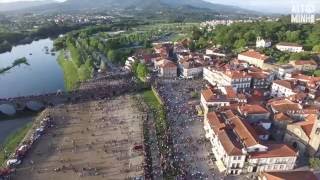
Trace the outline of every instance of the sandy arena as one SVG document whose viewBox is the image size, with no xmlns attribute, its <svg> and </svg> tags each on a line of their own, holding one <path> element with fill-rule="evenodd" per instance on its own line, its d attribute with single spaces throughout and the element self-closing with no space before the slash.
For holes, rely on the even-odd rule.
<svg viewBox="0 0 320 180">
<path fill-rule="evenodd" d="M 112 179 L 110 180 L 123 179 L 130 179 L 143 176 L 144 152 L 140 149 L 143 142 L 143 119 L 147 116 L 139 111 L 132 96 L 128 95 L 108 100 L 94 101 L 69 105 L 63 105 L 46 111 L 53 117 L 54 127 L 49 129 L 33 146 L 31 150 L 26 157 L 13 176 L 13 179 L 22 180 L 76 180 L 80 179 L 101 180 Z"/>
</svg>

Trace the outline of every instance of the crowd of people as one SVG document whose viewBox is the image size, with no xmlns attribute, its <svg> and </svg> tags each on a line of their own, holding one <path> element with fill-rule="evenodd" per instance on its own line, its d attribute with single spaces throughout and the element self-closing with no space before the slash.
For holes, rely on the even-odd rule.
<svg viewBox="0 0 320 180">
<path fill-rule="evenodd" d="M 165 82 L 157 81 L 156 88 L 165 105 L 167 114 L 167 120 L 169 124 L 169 129 L 170 139 L 172 139 L 172 149 L 174 150 L 169 160 L 174 166 L 178 179 L 213 179 L 213 174 L 212 168 L 208 166 L 210 160 L 209 153 L 210 145 L 209 147 L 208 142 L 204 137 L 202 117 L 198 117 L 195 111 L 192 94 L 194 92 L 199 92 L 204 84 L 202 81 L 178 81 Z M 197 98 L 198 101 L 201 98 Z"/>
</svg>

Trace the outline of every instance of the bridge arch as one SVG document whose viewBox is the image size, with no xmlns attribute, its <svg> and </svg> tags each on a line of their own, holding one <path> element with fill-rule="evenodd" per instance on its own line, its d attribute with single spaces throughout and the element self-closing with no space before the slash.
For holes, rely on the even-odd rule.
<svg viewBox="0 0 320 180">
<path fill-rule="evenodd" d="M 9 115 L 15 115 L 16 113 L 16 108 L 14 104 L 1 104 L 0 107 L 0 111 L 2 114 Z"/>
</svg>

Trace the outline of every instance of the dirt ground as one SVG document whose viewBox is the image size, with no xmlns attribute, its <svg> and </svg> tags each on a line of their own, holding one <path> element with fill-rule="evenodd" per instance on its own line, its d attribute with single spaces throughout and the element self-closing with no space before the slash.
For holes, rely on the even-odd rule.
<svg viewBox="0 0 320 180">
<path fill-rule="evenodd" d="M 23 180 L 76 180 L 80 179 L 101 180 L 109 179 L 113 180 L 120 179 L 128 179 L 143 176 L 143 172 L 144 154 L 142 150 L 133 150 L 134 145 L 143 145 L 143 134 L 142 130 L 143 120 L 146 116 L 137 109 L 133 96 L 127 95 L 110 100 L 105 100 L 88 102 L 70 105 L 64 105 L 48 110 L 53 119 L 54 127 L 49 129 L 44 136 L 41 137 L 39 141 L 35 143 L 12 179 Z"/>
</svg>

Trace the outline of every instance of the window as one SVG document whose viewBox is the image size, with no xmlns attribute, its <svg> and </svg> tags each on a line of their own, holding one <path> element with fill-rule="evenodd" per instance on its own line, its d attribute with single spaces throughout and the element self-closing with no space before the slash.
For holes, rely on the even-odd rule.
<svg viewBox="0 0 320 180">
<path fill-rule="evenodd" d="M 238 159 L 236 155 L 235 157 L 234 155 L 233 160 L 237 160 Z"/>
<path fill-rule="evenodd" d="M 241 160 L 241 156 L 238 156 L 238 160 Z"/>
</svg>

